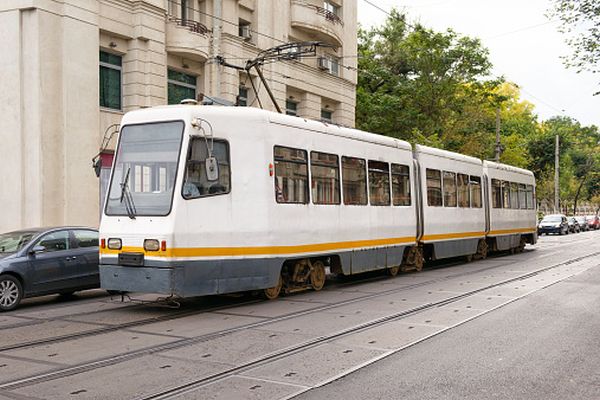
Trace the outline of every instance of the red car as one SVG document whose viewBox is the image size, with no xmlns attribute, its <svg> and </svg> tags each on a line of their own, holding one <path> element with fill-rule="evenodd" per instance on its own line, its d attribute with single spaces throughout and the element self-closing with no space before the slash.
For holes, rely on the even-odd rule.
<svg viewBox="0 0 600 400">
<path fill-rule="evenodd" d="M 593 229 L 595 230 L 600 229 L 600 220 L 598 216 L 596 215 L 587 215 L 586 218 L 590 230 Z"/>
</svg>

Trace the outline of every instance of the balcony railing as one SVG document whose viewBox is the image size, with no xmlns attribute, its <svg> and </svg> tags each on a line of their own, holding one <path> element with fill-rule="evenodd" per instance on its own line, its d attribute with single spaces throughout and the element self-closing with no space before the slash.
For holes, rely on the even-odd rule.
<svg viewBox="0 0 600 400">
<path fill-rule="evenodd" d="M 175 22 L 180 26 L 186 27 L 191 31 L 203 35 L 207 35 L 210 31 L 204 24 L 199 21 L 201 15 L 201 11 L 187 5 L 188 1 L 176 0 L 168 0 L 168 19 Z"/>
<path fill-rule="evenodd" d="M 333 23 L 337 23 L 343 26 L 343 22 L 341 18 L 336 14 L 322 7 L 318 6 L 312 6 L 315 7 L 317 13 L 324 16 L 326 20 L 327 20 Z"/>
</svg>

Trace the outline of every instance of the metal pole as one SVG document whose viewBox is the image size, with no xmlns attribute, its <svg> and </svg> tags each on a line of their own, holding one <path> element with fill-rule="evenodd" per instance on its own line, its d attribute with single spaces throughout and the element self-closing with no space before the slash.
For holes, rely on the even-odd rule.
<svg viewBox="0 0 600 400">
<path fill-rule="evenodd" d="M 254 67 L 256 70 L 268 94 L 278 113 L 282 113 L 282 111 L 275 98 L 268 84 L 265 79 L 261 70 L 258 64 L 255 64 Z"/>
<path fill-rule="evenodd" d="M 499 106 L 496 110 L 496 136 L 495 157 L 495 161 L 498 162 L 500 161 L 500 152 L 501 148 L 500 141 L 500 109 Z"/>
<path fill-rule="evenodd" d="M 556 135 L 555 146 L 555 175 L 554 179 L 555 189 L 555 212 L 559 212 L 559 206 L 560 202 L 559 197 L 559 135 Z"/>
</svg>

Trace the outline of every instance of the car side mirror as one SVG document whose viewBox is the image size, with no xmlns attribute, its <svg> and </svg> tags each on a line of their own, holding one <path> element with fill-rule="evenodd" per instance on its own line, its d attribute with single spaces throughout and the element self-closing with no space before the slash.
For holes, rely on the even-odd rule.
<svg viewBox="0 0 600 400">
<path fill-rule="evenodd" d="M 37 245 L 33 247 L 29 252 L 30 255 L 33 255 L 44 252 L 46 251 L 46 247 L 39 245 Z"/>
</svg>

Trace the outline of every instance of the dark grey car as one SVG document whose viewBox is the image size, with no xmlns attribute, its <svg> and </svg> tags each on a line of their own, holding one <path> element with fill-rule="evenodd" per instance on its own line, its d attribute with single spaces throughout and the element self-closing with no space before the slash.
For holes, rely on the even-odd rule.
<svg viewBox="0 0 600 400">
<path fill-rule="evenodd" d="M 23 298 L 55 293 L 68 294 L 81 290 L 100 287 L 98 265 L 99 261 L 98 250 L 98 231 L 92 228 L 80 227 L 58 227 L 54 228 L 37 228 L 0 234 L 0 312 L 15 309 Z"/>
</svg>

